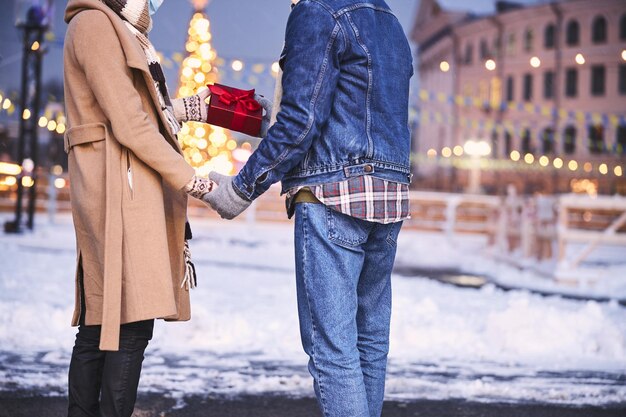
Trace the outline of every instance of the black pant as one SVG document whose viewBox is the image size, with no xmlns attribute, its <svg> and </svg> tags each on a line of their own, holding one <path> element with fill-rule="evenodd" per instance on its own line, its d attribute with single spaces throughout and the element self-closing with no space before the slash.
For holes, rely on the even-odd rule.
<svg viewBox="0 0 626 417">
<path fill-rule="evenodd" d="M 68 417 L 131 417 L 136 399 L 139 380 L 145 350 L 153 333 L 154 319 L 121 325 L 119 351 L 101 351 L 99 347 L 101 326 L 91 326 L 81 325 L 77 334 L 70 365 L 69 376 L 69 400 Z"/>
</svg>

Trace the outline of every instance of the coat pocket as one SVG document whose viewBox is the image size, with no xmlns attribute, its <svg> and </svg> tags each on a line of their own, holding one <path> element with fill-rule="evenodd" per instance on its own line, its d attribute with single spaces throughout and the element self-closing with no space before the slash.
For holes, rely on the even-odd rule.
<svg viewBox="0 0 626 417">
<path fill-rule="evenodd" d="M 130 150 L 124 147 L 124 154 L 126 166 L 126 173 L 128 189 L 128 194 L 130 199 L 133 200 L 134 198 L 135 182 L 133 166 L 133 156 Z"/>
<path fill-rule="evenodd" d="M 76 146 L 88 144 L 93 144 L 105 140 L 107 135 L 106 126 L 101 123 L 92 123 L 83 125 L 75 126 L 67 130 L 64 139 L 65 152 L 68 153 Z"/>
</svg>

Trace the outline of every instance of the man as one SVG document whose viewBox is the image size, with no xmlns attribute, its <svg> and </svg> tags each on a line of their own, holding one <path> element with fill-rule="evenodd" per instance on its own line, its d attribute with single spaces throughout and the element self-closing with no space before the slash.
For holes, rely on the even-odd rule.
<svg viewBox="0 0 626 417">
<path fill-rule="evenodd" d="M 397 237 L 403 220 L 409 217 L 408 197 L 410 138 L 407 124 L 409 80 L 413 73 L 411 51 L 400 24 L 383 0 L 301 0 L 294 5 L 287 24 L 285 44 L 281 58 L 283 93 L 276 122 L 236 178 L 212 173 L 209 177 L 219 184 L 216 190 L 204 198 L 223 218 L 232 219 L 243 211 L 273 183 L 281 180 L 290 216 L 295 213 L 295 248 L 299 319 L 303 346 L 310 358 L 309 369 L 314 379 L 315 391 L 324 416 L 351 417 L 380 417 L 383 402 L 391 306 L 390 276 L 395 255 Z"/>
</svg>

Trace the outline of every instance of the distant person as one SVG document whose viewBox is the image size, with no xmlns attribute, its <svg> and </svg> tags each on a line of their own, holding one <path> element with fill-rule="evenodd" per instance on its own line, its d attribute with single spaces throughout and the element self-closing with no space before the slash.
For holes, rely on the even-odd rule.
<svg viewBox="0 0 626 417">
<path fill-rule="evenodd" d="M 290 218 L 295 212 L 295 251 L 298 306 L 302 343 L 310 359 L 309 366 L 320 408 L 325 417 L 379 417 L 383 404 L 391 309 L 391 273 L 396 251 L 396 243 L 403 220 L 409 218 L 410 138 L 408 126 L 409 81 L 413 73 L 411 51 L 401 25 L 383 0 L 296 0 L 287 23 L 285 44 L 280 60 L 283 74 L 277 121 L 237 176 L 230 177 L 212 173 L 208 176 L 220 186 L 204 198 L 223 218 L 232 219 L 242 212 L 275 182 L 282 181 Z"/>
<path fill-rule="evenodd" d="M 186 241 L 191 237 L 186 222 L 187 193 L 199 199 L 211 191 L 212 182 L 197 177 L 182 155 L 176 136 L 183 120 L 206 121 L 206 93 L 174 101 L 170 99 L 156 53 L 146 36 L 152 25 L 149 10 L 156 10 L 159 2 L 144 0 L 69 0 L 65 16 L 68 27 L 64 48 L 65 102 L 69 125 L 65 138 L 66 150 L 69 154 L 72 211 L 77 243 L 76 298 L 72 325 L 79 325 L 69 371 L 69 417 L 130 417 L 133 412 L 144 353 L 153 332 L 154 318 L 176 321 L 190 320 L 189 289 L 196 281 Z"/>
</svg>

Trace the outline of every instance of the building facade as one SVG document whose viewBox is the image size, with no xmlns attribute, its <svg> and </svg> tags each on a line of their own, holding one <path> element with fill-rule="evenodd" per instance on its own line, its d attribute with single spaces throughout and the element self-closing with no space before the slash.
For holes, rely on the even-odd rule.
<svg viewBox="0 0 626 417">
<path fill-rule="evenodd" d="M 420 89 L 420 123 L 415 134 L 416 171 L 418 180 L 426 186 L 449 188 L 462 185 L 468 179 L 462 164 L 450 162 L 455 158 L 467 158 L 467 141 L 487 142 L 490 153 L 481 164 L 485 187 L 496 192 L 505 188 L 506 182 L 518 184 L 521 191 L 567 192 L 572 190 L 578 180 L 589 179 L 600 192 L 622 192 L 626 156 L 626 0 L 564 0 L 527 6 L 498 1 L 494 15 L 481 16 L 445 9 L 435 0 L 421 0 L 411 37 L 418 46 Z"/>
</svg>

